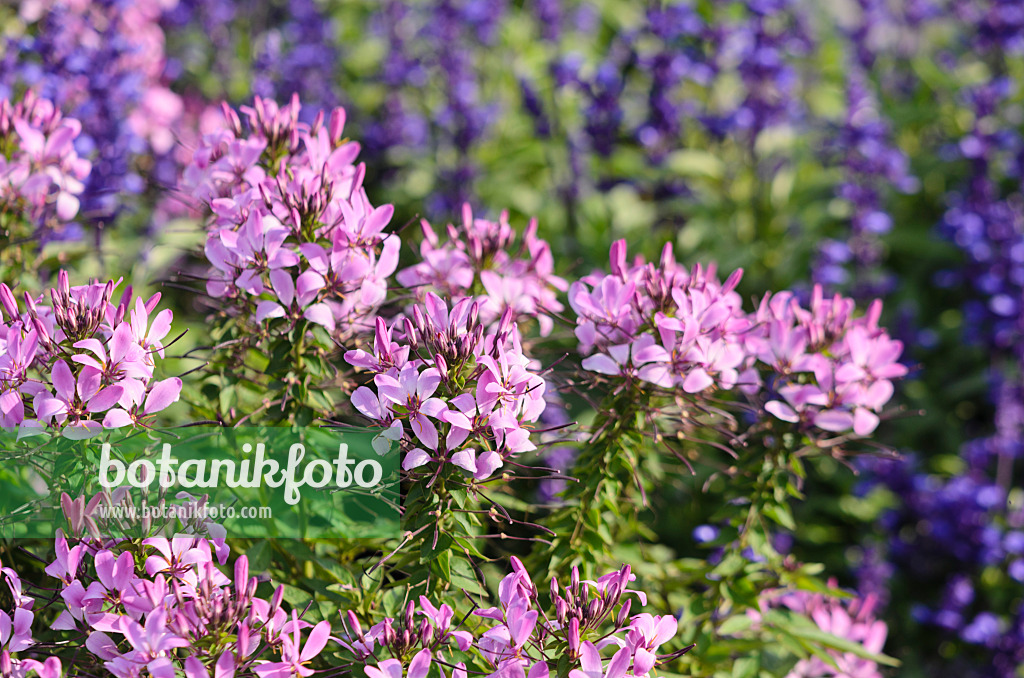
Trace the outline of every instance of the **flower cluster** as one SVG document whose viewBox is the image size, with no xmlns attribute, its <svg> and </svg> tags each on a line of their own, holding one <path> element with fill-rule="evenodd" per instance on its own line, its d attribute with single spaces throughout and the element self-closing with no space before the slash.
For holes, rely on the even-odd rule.
<svg viewBox="0 0 1024 678">
<path fill-rule="evenodd" d="M 903 349 L 901 342 L 890 338 L 886 331 L 878 326 L 881 309 L 881 301 L 873 302 L 865 315 L 856 317 L 854 300 L 836 295 L 829 300 L 816 285 L 808 308 L 803 308 L 789 291 L 767 296 L 753 315 L 754 328 L 746 337 L 746 346 L 750 355 L 769 368 L 766 411 L 784 421 L 811 425 L 825 431 L 844 432 L 851 430 L 860 437 L 873 433 L 879 422 L 878 415 L 894 393 L 892 380 L 907 375 L 907 367 L 898 361 Z"/>
<path fill-rule="evenodd" d="M 480 304 L 481 319 L 485 326 L 491 326 L 499 320 L 507 309 L 511 309 L 513 322 L 521 323 L 534 318 L 538 321 L 542 335 L 547 335 L 554 325 L 549 314 L 561 312 L 563 307 L 557 298 L 556 291 L 566 291 L 566 282 L 553 274 L 553 259 L 549 245 L 537 237 L 537 223 L 534 219 L 527 228 L 518 252 L 510 251 L 517 235 L 509 224 L 507 212 L 503 212 L 497 222 L 475 218 L 469 205 L 465 204 L 462 211 L 463 221 L 461 225 L 447 225 L 447 240 L 442 242 L 427 220 L 421 222 L 424 238 L 420 248 L 421 262 L 399 272 L 396 277 L 399 283 L 414 290 L 421 301 L 429 290 L 455 302 L 464 297 L 474 297 Z"/>
<path fill-rule="evenodd" d="M 749 612 L 756 622 L 761 622 L 765 611 L 772 608 L 784 608 L 811 621 L 822 631 L 843 640 L 858 644 L 866 653 L 875 654 L 881 653 L 888 632 L 887 625 L 873 616 L 875 601 L 873 597 L 857 598 L 847 600 L 805 591 L 770 591 L 762 595 L 760 602 L 761 612 Z M 817 656 L 799 660 L 785 678 L 823 678 L 827 676 L 869 678 L 881 678 L 882 674 L 876 662 L 853 652 L 828 649 L 831 662 Z"/>
<path fill-rule="evenodd" d="M 27 86 L 79 120 L 83 131 L 76 145 L 79 153 L 94 163 L 82 196 L 83 212 L 91 219 L 108 220 L 123 208 L 125 194 L 140 194 L 145 188 L 143 155 L 166 156 L 175 144 L 174 128 L 181 113 L 181 100 L 165 86 L 164 35 L 159 23 L 162 11 L 176 3 L 172 0 L 81 2 L 58 2 L 54 0 L 34 0 L 20 5 L 19 17 L 25 28 L 6 40 L 8 61 L 0 71 L 0 88 L 9 94 Z"/>
<path fill-rule="evenodd" d="M 274 102 L 257 98 L 253 106 L 241 108 L 250 129 L 246 133 L 237 112 L 224 106 L 225 127 L 204 137 L 184 175 L 185 188 L 212 210 L 205 252 L 212 267 L 205 289 L 232 313 L 259 324 L 281 318 L 284 333 L 304 321 L 345 337 L 370 326 L 370 318 L 386 295 L 386 279 L 397 267 L 399 239 L 383 233 L 393 214 L 392 206 L 372 207 L 362 187 L 364 166 L 353 164 L 360 146 L 343 138 L 344 110 L 335 108 L 325 126 L 322 113 L 311 126 L 300 122 L 301 104 L 296 96 L 282 108 Z"/>
<path fill-rule="evenodd" d="M 62 610 L 51 628 L 88 634 L 84 648 L 114 676 L 120 678 L 184 674 L 188 678 L 236 675 L 282 678 L 308 674 L 303 666 L 319 654 L 331 636 L 328 622 L 322 622 L 314 627 L 282 609 L 283 586 L 278 586 L 268 600 L 257 595 L 258 579 L 250 574 L 244 554 L 234 562 L 233 578 L 226 575 L 217 567 L 224 564 L 230 552 L 223 539 L 200 536 L 149 537 L 141 541 L 112 540 L 89 534 L 82 536 L 83 517 L 95 508 L 95 500 L 86 508 L 83 501 L 73 502 L 65 495 L 65 508 L 77 506 L 70 515 L 77 537 L 57 531 L 54 560 L 46 567 L 46 574 L 56 580 Z M 273 654 L 279 655 L 279 661 L 271 661 Z"/>
<path fill-rule="evenodd" d="M 750 324 L 741 307 L 741 300 L 735 289 L 742 272 L 736 271 L 724 284 L 717 281 L 715 267 L 689 269 L 676 263 L 670 244 L 665 246 L 659 266 L 638 259 L 631 265 L 627 264 L 625 240 L 612 244 L 610 256 L 611 274 L 600 272 L 585 277 L 570 286 L 569 301 L 577 316 L 576 336 L 580 341 L 580 352 L 598 351 L 583 361 L 583 369 L 608 375 L 624 375 L 669 389 L 678 387 L 687 393 L 698 393 L 715 386 L 729 390 L 741 379 L 738 371 L 744 358 L 741 339 Z"/>
<path fill-rule="evenodd" d="M 582 352 L 597 351 L 582 361 L 583 369 L 602 374 L 636 379 L 667 389 L 679 389 L 688 394 L 737 387 L 750 397 L 764 391 L 767 412 L 779 419 L 835 432 L 853 431 L 862 437 L 871 433 L 879 423 L 878 414 L 893 395 L 892 379 L 906 375 L 907 368 L 898 362 L 903 346 L 878 326 L 882 303 L 875 301 L 864 316 L 856 317 L 854 300 L 837 296 L 826 300 L 820 287 L 815 287 L 809 309 L 802 308 L 791 291 L 765 296 L 757 310 L 747 314 L 735 289 L 742 272 L 736 271 L 720 284 L 713 267 L 688 270 L 677 263 L 667 245 L 659 266 L 639 260 L 627 266 L 625 241 L 617 241 L 611 248 L 611 274 L 595 273 L 570 286 L 570 302 L 577 315 L 576 333 Z"/>
<path fill-rule="evenodd" d="M 0 610 L 0 672 L 13 678 L 26 678 L 33 675 L 39 678 L 61 678 L 62 668 L 59 658 L 52 657 L 43 662 L 33 659 L 18 659 L 15 654 L 30 648 L 36 644 L 32 634 L 32 625 L 34 618 L 33 606 L 36 600 L 24 593 L 22 581 L 16 572 L 10 567 L 1 567 L 0 575 L 12 601 L 11 611 Z"/>
<path fill-rule="evenodd" d="M 524 355 L 511 310 L 506 309 L 495 329 L 488 331 L 481 322 L 481 303 L 465 297 L 450 308 L 438 295 L 428 292 L 424 304 L 413 306 L 412 318 L 394 322 L 390 328 L 378 317 L 373 353 L 359 349 L 347 352 L 344 358 L 353 366 L 374 372 L 373 387 L 361 386 L 352 394 L 352 403 L 359 412 L 386 429 L 380 434 L 393 441 L 401 441 L 406 452 L 402 468 L 409 470 L 436 463 L 435 479 L 447 462 L 456 465 L 482 482 L 501 468 L 505 459 L 537 447 L 530 439 L 529 423 L 536 422 L 545 408 L 545 380 L 535 372 L 530 360 Z"/>
<path fill-rule="evenodd" d="M 177 400 L 183 383 L 176 377 L 160 380 L 153 378 L 156 361 L 164 356 L 164 340 L 170 331 L 173 315 L 170 310 L 156 311 L 160 293 L 147 300 L 133 296 L 131 287 L 126 288 L 117 303 L 111 302 L 119 281 L 71 287 L 66 271 L 60 271 L 57 286 L 49 291 L 49 299 L 24 294 L 25 311 L 20 309 L 10 288 L 0 283 L 0 305 L 6 317 L 0 327 L 0 425 L 28 432 L 46 426 L 72 438 L 88 437 L 108 428 L 147 424 L 152 416 Z"/>
<path fill-rule="evenodd" d="M 27 218 L 28 234 L 44 238 L 59 238 L 79 212 L 81 195 L 92 164 L 75 151 L 75 142 L 81 131 L 81 124 L 75 119 L 62 116 L 52 102 L 30 92 L 13 105 L 7 100 L 0 100 L 0 224 L 8 235 L 23 236 L 27 234 L 17 232 L 10 219 Z"/>
<path fill-rule="evenodd" d="M 561 658 L 568 655 L 572 678 L 648 676 L 659 661 L 678 656 L 688 650 L 659 655 L 659 649 L 676 635 L 677 619 L 643 613 L 630 616 L 633 594 L 645 606 L 646 594 L 627 588 L 635 578 L 628 565 L 593 581 L 581 580 L 574 566 L 568 586 L 561 587 L 554 576 L 549 587 L 554 614 L 548 614 L 539 603 L 539 591 L 521 562 L 512 556 L 511 571 L 499 584 L 499 606 L 473 612 L 475 617 L 485 622 L 473 632 L 466 630 L 465 623 L 453 627 L 453 610 L 447 605 L 436 606 L 421 596 L 419 609 L 410 601 L 402 624 L 388 617 L 364 634 L 354 614 L 347 613 L 352 643 L 347 647 L 360 660 L 366 662 L 365 672 L 368 678 L 388 678 L 401 676 L 405 668 L 408 678 L 424 678 L 434 660 L 448 664 L 446 654 L 451 646 L 463 652 L 475 646 L 484 661 L 480 671 L 488 676 L 548 677 Z M 460 661 L 453 669 L 457 676 L 468 676 L 467 665 Z M 601 657 L 601 649 L 615 647 L 614 655 L 609 659 Z M 375 649 L 387 650 L 392 657 L 381 661 Z M 417 624 L 417 614 L 424 618 Z"/>
</svg>

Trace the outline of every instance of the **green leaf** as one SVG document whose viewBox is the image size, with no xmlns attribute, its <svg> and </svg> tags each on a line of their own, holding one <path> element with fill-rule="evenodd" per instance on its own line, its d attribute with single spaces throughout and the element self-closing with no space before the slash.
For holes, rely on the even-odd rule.
<svg viewBox="0 0 1024 678">
<path fill-rule="evenodd" d="M 717 631 L 719 635 L 735 635 L 747 630 L 752 626 L 753 621 L 751 617 L 745 614 L 740 614 L 728 618 L 718 626 Z"/>
<path fill-rule="evenodd" d="M 432 536 L 424 539 L 421 549 L 421 560 L 426 561 L 433 559 L 441 553 L 448 552 L 453 543 L 453 537 L 449 534 L 445 532 L 440 532 L 437 536 L 436 544 Z"/>
<path fill-rule="evenodd" d="M 796 525 L 789 507 L 782 504 L 768 504 L 764 506 L 764 513 L 775 522 L 785 528 L 792 531 L 796 531 Z"/>
<path fill-rule="evenodd" d="M 874 654 L 867 651 L 861 644 L 830 634 L 816 627 L 791 626 L 787 629 L 792 635 L 821 644 L 834 649 L 851 653 L 859 657 L 870 660 L 883 665 L 895 667 L 901 665 L 898 659 L 881 654 Z"/>
</svg>

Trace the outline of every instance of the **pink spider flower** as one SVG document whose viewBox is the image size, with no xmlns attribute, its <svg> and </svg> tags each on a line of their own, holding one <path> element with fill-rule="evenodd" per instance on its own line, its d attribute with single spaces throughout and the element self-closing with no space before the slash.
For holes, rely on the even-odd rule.
<svg viewBox="0 0 1024 678">
<path fill-rule="evenodd" d="M 122 323 L 115 330 L 107 346 L 95 337 L 75 342 L 74 348 L 87 351 L 93 355 L 77 354 L 72 357 L 72 361 L 84 366 L 79 379 L 86 379 L 90 385 L 97 380 L 119 384 L 124 390 L 121 401 L 124 406 L 140 393 L 145 391 L 145 382 L 152 377 L 152 367 L 146 362 L 146 352 L 133 340 L 131 328 L 128 323 Z"/>
<path fill-rule="evenodd" d="M 144 394 L 144 400 L 140 395 L 132 394 L 130 404 L 127 408 L 119 407 L 111 409 L 104 418 L 102 424 L 104 428 L 113 429 L 143 424 L 156 413 L 165 409 L 178 400 L 182 389 L 182 380 L 175 377 L 151 383 L 148 392 Z"/>
<path fill-rule="evenodd" d="M 429 649 L 423 649 L 418 652 L 409 663 L 408 672 L 403 672 L 402 663 L 396 659 L 388 659 L 381 662 L 376 666 L 367 666 L 363 669 L 368 678 L 403 678 L 403 673 L 405 673 L 404 678 L 425 678 L 429 672 L 432 661 L 432 656 Z"/>
<path fill-rule="evenodd" d="M 305 644 L 302 644 L 298 621 L 297 613 L 293 611 L 293 631 L 291 635 L 285 634 L 281 636 L 281 662 L 272 662 L 256 665 L 252 670 L 260 678 L 291 678 L 297 675 L 305 678 L 314 674 L 313 670 L 308 667 L 308 663 L 322 652 L 330 638 L 330 623 L 326 621 L 319 622 L 308 634 Z"/>
<path fill-rule="evenodd" d="M 391 401 L 393 410 L 396 405 L 405 410 L 399 416 L 407 418 L 413 433 L 427 449 L 436 450 L 438 445 L 438 436 L 437 429 L 430 419 L 436 419 L 447 409 L 444 402 L 439 398 L 432 397 L 442 380 L 436 368 L 427 368 L 421 373 L 415 365 L 407 364 L 399 373 L 398 378 L 385 374 L 377 374 L 374 379 L 381 397 Z"/>
<path fill-rule="evenodd" d="M 300 317 L 322 326 L 329 331 L 335 331 L 335 319 L 330 307 L 325 303 L 313 303 L 325 285 L 324 277 L 312 270 L 303 272 L 295 282 L 290 274 L 280 268 L 270 272 L 271 284 L 278 301 L 259 301 L 255 317 L 258 323 L 270 318 L 290 318 L 294 320 Z"/>
<path fill-rule="evenodd" d="M 188 647 L 188 641 L 175 635 L 166 628 L 166 613 L 163 608 L 157 608 L 148 615 L 143 625 L 128 617 L 123 616 L 118 619 L 119 631 L 133 648 L 124 658 L 133 663 L 146 665 L 152 673 L 169 665 L 168 657 L 170 652 L 178 648 Z"/>
<path fill-rule="evenodd" d="M 678 620 L 671 615 L 657 616 L 646 613 L 642 613 L 632 618 L 625 642 L 625 646 L 633 650 L 633 676 L 646 676 L 657 662 L 657 648 L 672 639 L 678 630 Z"/>
<path fill-rule="evenodd" d="M 102 372 L 95 369 L 83 368 L 76 381 L 70 368 L 64 360 L 58 360 L 53 364 L 52 375 L 54 394 L 45 391 L 36 397 L 35 404 L 36 417 L 45 424 L 52 420 L 61 425 L 70 418 L 70 423 L 86 428 L 101 429 L 99 422 L 89 420 L 87 415 L 103 413 L 118 404 L 125 392 L 124 384 L 116 384 L 104 387 L 102 383 Z"/>
<path fill-rule="evenodd" d="M 606 668 L 597 648 L 591 641 L 583 641 L 580 650 L 580 669 L 572 669 L 569 674 L 570 678 L 624 678 L 629 668 L 631 660 L 631 651 L 627 648 L 622 648 L 618 650 L 608 664 Z"/>
<path fill-rule="evenodd" d="M 0 572 L 13 599 L 13 608 L 10 613 L 0 609 L 0 649 L 11 652 L 17 652 L 27 649 L 36 643 L 32 638 L 31 627 L 34 616 L 32 609 L 33 600 L 23 595 L 21 581 L 17 574 L 12 568 L 0 568 Z"/>
<path fill-rule="evenodd" d="M 370 370 L 376 373 L 396 373 L 408 362 L 410 346 L 403 346 L 392 340 L 391 330 L 387 326 L 383 318 L 378 316 L 375 320 L 375 331 L 373 347 L 373 354 L 361 349 L 347 351 L 344 356 L 346 362 L 355 367 Z"/>
<path fill-rule="evenodd" d="M 218 658 L 214 665 L 214 671 L 212 677 L 206 666 L 194 656 L 185 658 L 184 667 L 185 678 L 234 678 L 236 669 L 236 664 L 235 657 L 229 652 L 224 652 Z"/>
<path fill-rule="evenodd" d="M 173 317 L 173 312 L 169 309 L 162 310 L 154 317 L 150 326 L 150 315 L 161 297 L 158 292 L 149 301 L 144 303 L 141 297 L 136 299 L 135 307 L 131 313 L 130 325 L 134 341 L 147 353 L 156 352 L 162 359 L 164 356 L 164 347 L 161 342 L 166 337 L 170 330 Z"/>
<path fill-rule="evenodd" d="M 92 628 L 105 632 L 119 632 L 122 606 L 121 598 L 135 578 L 134 563 L 131 553 L 123 552 L 118 556 L 107 550 L 101 550 L 93 557 L 98 579 L 90 584 L 81 598 L 86 620 Z"/>
</svg>

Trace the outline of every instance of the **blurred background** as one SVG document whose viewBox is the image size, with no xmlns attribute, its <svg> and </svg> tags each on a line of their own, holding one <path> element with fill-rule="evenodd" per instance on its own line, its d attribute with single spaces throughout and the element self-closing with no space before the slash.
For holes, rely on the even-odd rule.
<svg viewBox="0 0 1024 678">
<path fill-rule="evenodd" d="M 632 251 L 654 258 L 668 241 L 682 260 L 745 269 L 740 290 L 748 297 L 788 287 L 808 296 L 816 283 L 860 301 L 884 300 L 883 320 L 903 342 L 911 376 L 902 385 L 900 411 L 879 429 L 880 456 L 815 462 L 809 495 L 785 544 L 800 560 L 822 562 L 848 586 L 880 596 L 891 632 L 887 652 L 903 660 L 902 676 L 1021 676 L 1024 659 L 1024 492 L 1021 485 L 1024 415 L 1024 106 L 1024 4 L 1017 0 L 695 1 L 691 2 L 444 0 L 362 2 L 301 0 L 7 0 L 0 8 L 0 99 L 31 88 L 83 122 L 76 149 L 94 163 L 77 221 L 54 233 L 51 266 L 75 259 L 84 270 L 158 283 L 183 267 L 182 253 L 202 243 L 195 205 L 174 186 L 199 137 L 215 125 L 221 99 L 240 106 L 261 95 L 283 102 L 297 93 L 307 111 L 344 105 L 349 136 L 362 142 L 370 200 L 393 203 L 405 239 L 416 240 L 421 217 L 437 226 L 458 218 L 464 201 L 491 218 L 507 208 L 518 229 L 536 216 L 540 235 L 551 242 L 559 275 L 576 278 L 606 264 L 610 242 L 625 237 Z M 682 552 L 694 550 L 715 503 L 695 492 L 666 518 Z M 179 308 L 200 324 L 202 309 Z"/>
</svg>

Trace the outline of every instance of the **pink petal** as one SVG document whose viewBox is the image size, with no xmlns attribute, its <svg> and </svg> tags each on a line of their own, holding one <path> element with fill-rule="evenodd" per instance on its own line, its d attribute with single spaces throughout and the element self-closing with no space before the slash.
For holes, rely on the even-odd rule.
<svg viewBox="0 0 1024 678">
<path fill-rule="evenodd" d="M 278 318 L 285 317 L 286 311 L 283 306 L 275 302 L 267 300 L 263 300 L 258 303 L 255 318 L 259 323 L 269 318 Z"/>
<path fill-rule="evenodd" d="M 799 421 L 799 415 L 792 407 L 780 401 L 774 400 L 766 403 L 765 410 L 779 419 L 783 421 L 794 423 Z"/>
<path fill-rule="evenodd" d="M 335 330 L 336 326 L 335 318 L 331 309 L 327 304 L 322 302 L 312 305 L 304 311 L 303 317 L 310 321 L 320 325 L 332 332 Z"/>
<path fill-rule="evenodd" d="M 614 655 L 607 669 L 605 678 L 622 678 L 628 670 L 631 659 L 631 651 L 627 648 L 622 648 Z"/>
<path fill-rule="evenodd" d="M 407 678 L 425 678 L 429 671 L 432 659 L 431 653 L 429 649 L 423 649 L 414 656 L 409 666 Z"/>
<path fill-rule="evenodd" d="M 117 404 L 123 393 L 123 387 L 116 384 L 105 388 L 88 400 L 87 410 L 92 413 L 104 412 Z"/>
<path fill-rule="evenodd" d="M 157 382 L 150 391 L 146 399 L 144 409 L 144 413 L 148 415 L 163 410 L 178 400 L 182 387 L 182 382 L 180 378 L 174 377 Z"/>
<path fill-rule="evenodd" d="M 856 408 L 854 415 L 853 428 L 855 433 L 860 436 L 866 436 L 872 433 L 877 427 L 879 423 L 879 417 L 865 408 Z"/>
<path fill-rule="evenodd" d="M 602 353 L 598 353 L 587 358 L 582 361 L 581 366 L 586 370 L 602 374 L 611 375 L 617 375 L 620 371 L 620 366 L 608 356 Z"/>
<path fill-rule="evenodd" d="M 826 410 L 817 414 L 814 419 L 814 425 L 825 430 L 835 432 L 841 432 L 850 430 L 853 426 L 853 417 L 850 413 L 836 410 Z"/>
<path fill-rule="evenodd" d="M 703 368 L 698 367 L 689 373 L 684 380 L 683 385 L 683 390 L 688 393 L 695 393 L 700 392 L 712 386 L 714 381 Z"/>
<path fill-rule="evenodd" d="M 321 653 L 330 637 L 330 622 L 325 620 L 317 624 L 308 635 L 305 645 L 299 659 L 303 662 L 309 661 Z"/>
<path fill-rule="evenodd" d="M 315 271 L 308 270 L 299 276 L 296 285 L 296 289 L 300 306 L 307 306 L 325 286 L 325 281 L 323 277 Z"/>
<path fill-rule="evenodd" d="M 115 429 L 133 425 L 133 421 L 130 415 L 123 409 L 116 408 L 107 412 L 102 424 L 104 428 Z"/>
<path fill-rule="evenodd" d="M 56 392 L 64 401 L 69 401 L 74 398 L 76 385 L 74 377 L 70 369 L 64 360 L 58 360 L 54 365 L 52 373 L 52 379 Z"/>
<path fill-rule="evenodd" d="M 427 452 L 420 448 L 416 448 L 407 453 L 402 465 L 403 470 L 408 470 L 422 466 L 426 464 L 432 460 L 432 458 Z"/>
</svg>

